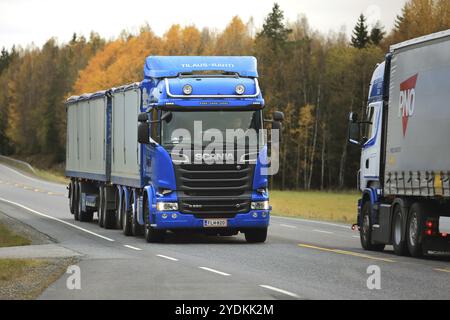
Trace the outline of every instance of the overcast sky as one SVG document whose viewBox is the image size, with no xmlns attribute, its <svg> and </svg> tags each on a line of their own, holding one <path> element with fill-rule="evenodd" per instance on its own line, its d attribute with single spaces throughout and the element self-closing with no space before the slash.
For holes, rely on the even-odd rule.
<svg viewBox="0 0 450 320">
<path fill-rule="evenodd" d="M 222 30 L 234 15 L 239 15 L 246 23 L 252 16 L 257 27 L 261 27 L 264 18 L 270 11 L 274 0 L 157 0 L 0 0 L 0 47 L 10 48 L 13 44 L 25 46 L 32 43 L 40 46 L 48 39 L 54 36 L 61 42 L 69 41 L 73 33 L 88 35 L 92 30 L 109 39 L 118 36 L 121 30 L 137 31 L 139 27 L 147 22 L 157 35 L 161 35 L 173 24 L 189 25 L 193 24 L 199 28 L 208 27 Z M 369 16 L 369 24 L 379 19 L 388 31 L 392 28 L 395 18 L 406 0 L 277 0 L 285 13 L 285 17 L 290 20 L 295 20 L 300 13 L 306 15 L 312 28 L 325 33 L 339 30 L 345 25 L 348 35 L 361 12 Z"/>
</svg>

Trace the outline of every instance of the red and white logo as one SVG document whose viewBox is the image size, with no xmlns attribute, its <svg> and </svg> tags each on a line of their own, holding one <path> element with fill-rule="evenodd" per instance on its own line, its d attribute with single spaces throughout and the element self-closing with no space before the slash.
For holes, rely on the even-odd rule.
<svg viewBox="0 0 450 320">
<path fill-rule="evenodd" d="M 405 136 L 407 128 L 408 122 L 409 117 L 413 116 L 416 98 L 415 93 L 415 88 L 418 76 L 418 73 L 400 84 L 399 108 L 398 116 L 402 118 L 403 136 Z"/>
</svg>

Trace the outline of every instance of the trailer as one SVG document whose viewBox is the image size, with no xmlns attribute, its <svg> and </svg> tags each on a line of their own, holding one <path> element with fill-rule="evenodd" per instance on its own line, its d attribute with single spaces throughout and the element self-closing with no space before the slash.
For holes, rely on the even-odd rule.
<svg viewBox="0 0 450 320">
<path fill-rule="evenodd" d="M 163 241 L 166 233 L 184 230 L 227 236 L 243 232 L 248 242 L 262 242 L 266 240 L 270 216 L 267 170 L 268 148 L 263 131 L 264 123 L 270 123 L 273 129 L 281 129 L 282 112 L 274 112 L 272 120 L 263 120 L 264 101 L 258 82 L 256 59 L 252 57 L 163 57 L 153 56 L 146 59 L 144 67 L 144 79 L 140 82 L 89 94 L 71 97 L 66 102 L 67 120 L 66 175 L 70 180 L 68 197 L 70 210 L 76 220 L 91 222 L 96 211 L 99 225 L 109 229 L 120 228 L 125 235 L 143 235 L 148 242 Z M 228 131 L 256 132 L 257 146 L 221 143 L 204 145 L 201 139 L 208 133 Z M 192 133 L 192 140 L 179 139 L 177 132 Z M 196 135 L 198 122 L 202 125 L 200 142 Z M 183 146 L 183 153 L 174 152 L 179 146 Z"/>
<path fill-rule="evenodd" d="M 416 257 L 432 252 L 441 251 L 446 252 L 450 251 L 449 223 L 450 209 L 450 89 L 450 30 L 411 40 L 392 46 L 384 62 L 377 67 L 372 78 L 366 116 L 361 122 L 355 113 L 350 114 L 349 141 L 362 147 L 359 177 L 358 181 L 362 196 L 358 203 L 358 213 L 357 226 L 360 230 L 361 244 L 364 249 L 381 251 L 388 245 L 393 245 L 395 253 L 399 255 L 409 254 Z"/>
</svg>

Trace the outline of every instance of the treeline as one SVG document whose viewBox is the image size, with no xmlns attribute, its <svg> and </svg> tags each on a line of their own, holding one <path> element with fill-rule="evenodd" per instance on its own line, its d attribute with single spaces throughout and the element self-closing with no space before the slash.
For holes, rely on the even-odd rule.
<svg viewBox="0 0 450 320">
<path fill-rule="evenodd" d="M 306 16 L 286 24 L 281 8 L 276 3 L 260 28 L 255 28 L 252 21 L 245 23 L 236 16 L 222 32 L 205 28 L 200 30 L 193 26 L 174 25 L 161 37 L 156 36 L 149 26 L 145 26 L 136 34 L 123 33 L 115 41 L 106 41 L 94 33 L 87 39 L 75 35 L 69 44 L 58 45 L 53 38 L 41 48 L 3 50 L 0 59 L 0 153 L 15 154 L 46 159 L 49 164 L 63 162 L 65 154 L 65 113 L 63 102 L 69 95 L 95 91 L 141 80 L 144 58 L 149 55 L 255 55 L 258 59 L 261 85 L 267 105 L 267 114 L 274 110 L 283 110 L 286 117 L 282 138 L 281 171 L 273 180 L 274 187 L 297 189 L 330 189 L 355 187 L 360 151 L 346 145 L 347 113 L 353 110 L 363 113 L 366 103 L 370 78 L 377 62 L 382 61 L 389 45 L 422 35 L 450 28 L 450 0 L 409 0 L 397 18 L 395 28 L 388 33 L 379 23 L 369 27 L 363 14 L 358 18 L 350 41 L 345 33 L 337 32 L 324 35 L 310 28 Z"/>
</svg>

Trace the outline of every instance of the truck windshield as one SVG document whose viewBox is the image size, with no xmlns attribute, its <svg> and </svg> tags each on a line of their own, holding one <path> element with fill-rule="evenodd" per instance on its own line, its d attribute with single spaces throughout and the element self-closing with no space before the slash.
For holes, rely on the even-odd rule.
<svg viewBox="0 0 450 320">
<path fill-rule="evenodd" d="M 244 133 L 253 129 L 258 137 L 262 128 L 262 113 L 260 109 L 256 111 L 170 111 L 172 114 L 168 121 L 162 121 L 162 135 L 161 140 L 163 145 L 172 145 L 181 143 L 185 144 L 199 144 L 199 141 L 194 141 L 194 122 L 201 122 L 201 130 L 202 134 L 213 129 L 216 133 L 220 132 L 225 143 L 226 133 L 228 129 L 234 130 L 241 129 Z M 189 133 L 190 137 L 183 136 L 182 140 L 177 134 L 173 134 L 176 129 L 185 129 Z M 212 141 L 206 141 L 201 144 L 208 144 Z"/>
</svg>

